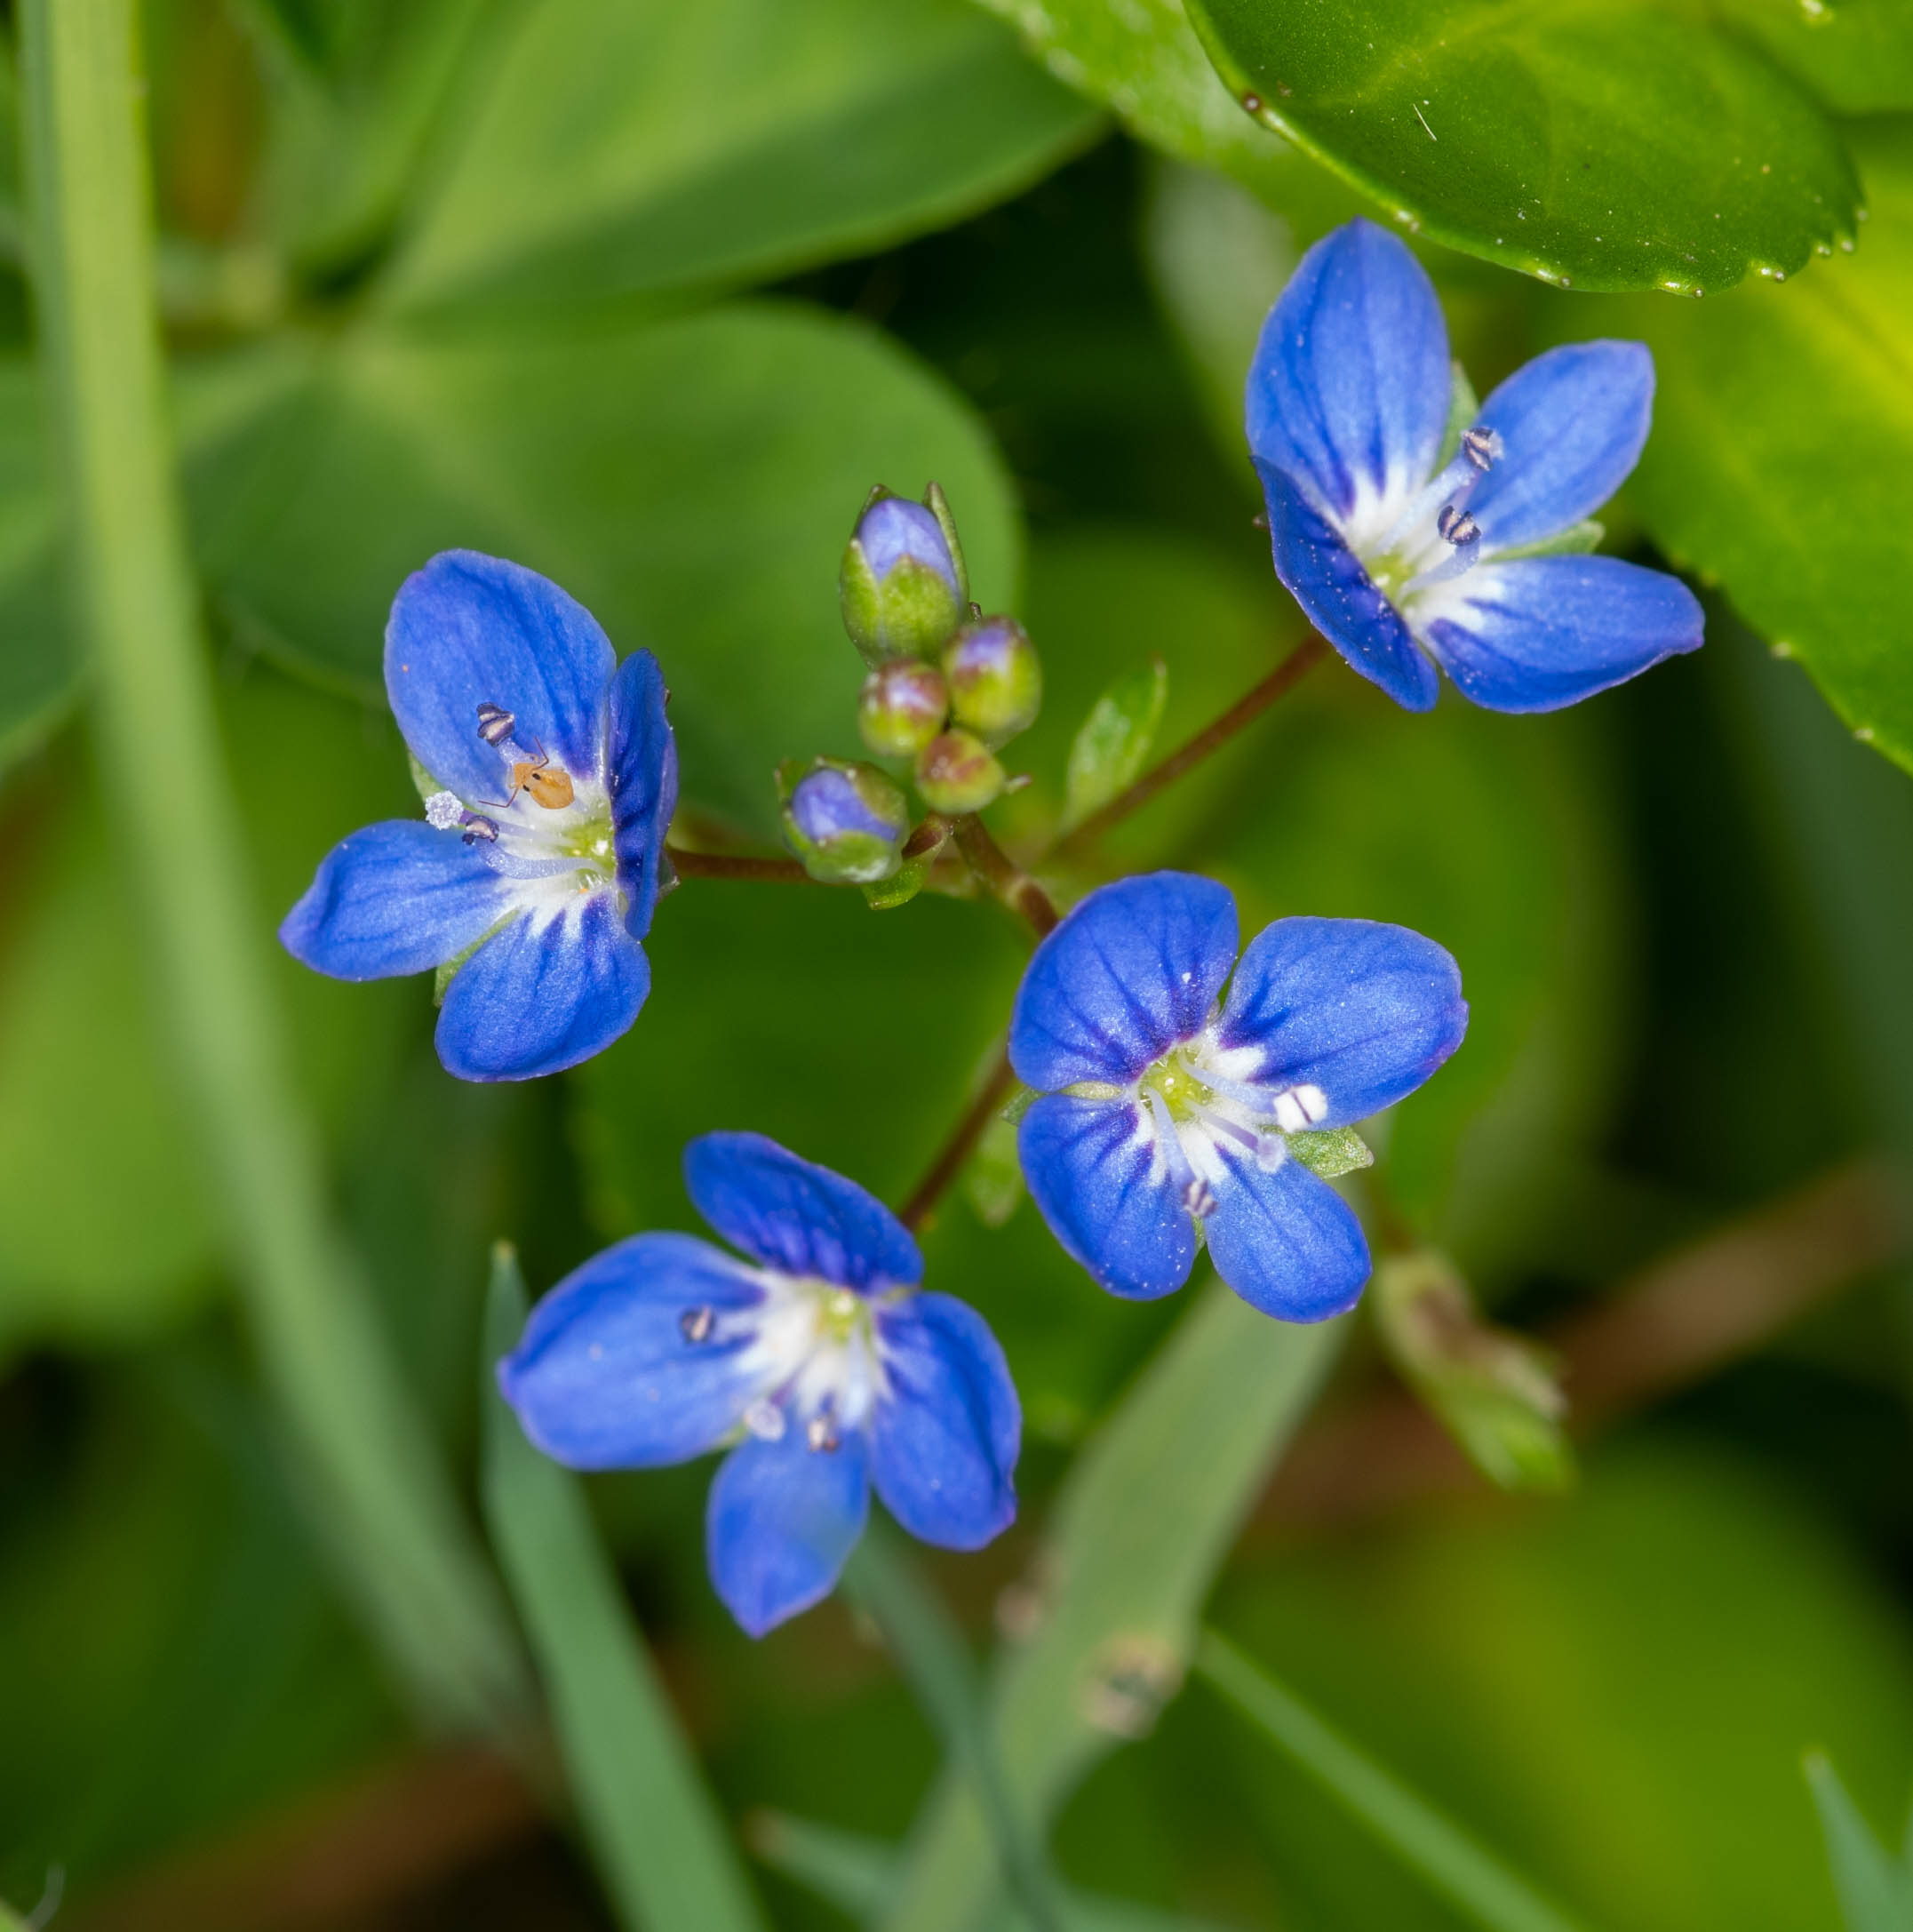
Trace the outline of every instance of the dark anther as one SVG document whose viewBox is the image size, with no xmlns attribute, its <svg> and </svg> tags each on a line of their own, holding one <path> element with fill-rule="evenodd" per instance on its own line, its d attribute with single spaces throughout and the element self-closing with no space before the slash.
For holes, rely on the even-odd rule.
<svg viewBox="0 0 1913 1932">
<path fill-rule="evenodd" d="M 1471 427 L 1462 436 L 1461 446 L 1471 463 L 1479 470 L 1487 471 L 1494 460 L 1495 437 L 1493 432 Z"/>
<path fill-rule="evenodd" d="M 481 814 L 466 814 L 465 819 L 465 829 L 462 835 L 462 842 L 468 846 L 479 842 L 496 842 L 499 836 L 499 827 L 495 821 Z"/>
<path fill-rule="evenodd" d="M 1438 517 L 1438 529 L 1440 534 L 1454 546 L 1460 547 L 1478 540 L 1480 534 L 1479 523 L 1470 515 L 1453 505 L 1444 506 Z"/>
<path fill-rule="evenodd" d="M 477 706 L 479 736 L 489 744 L 496 746 L 511 737 L 516 720 L 512 713 L 493 703 L 482 702 Z"/>
<path fill-rule="evenodd" d="M 807 1425 L 807 1439 L 809 1446 L 813 1451 L 835 1451 L 840 1446 L 840 1440 L 832 1417 L 827 1414 L 821 1412 L 810 1418 Z"/>
</svg>

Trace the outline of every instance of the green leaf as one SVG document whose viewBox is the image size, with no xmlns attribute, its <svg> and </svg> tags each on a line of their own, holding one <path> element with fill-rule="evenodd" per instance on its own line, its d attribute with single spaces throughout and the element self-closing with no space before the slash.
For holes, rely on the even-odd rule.
<svg viewBox="0 0 1913 1932">
<path fill-rule="evenodd" d="M 1159 656 L 1121 677 L 1099 697 L 1072 742 L 1068 761 L 1062 829 L 1072 828 L 1119 794 L 1139 775 L 1154 744 L 1168 698 L 1168 668 Z"/>
<path fill-rule="evenodd" d="M 409 307 L 476 300 L 552 307 L 585 296 L 622 296 L 764 279 L 838 256 L 872 251 L 963 215 L 1033 181 L 1091 135 L 1096 122 L 1064 91 L 1022 60 L 1007 35 L 955 0 L 711 0 L 689 9 L 655 0 L 607 9 L 595 0 L 531 0 L 501 13 L 495 44 L 445 117 L 449 140 L 392 275 L 388 299 Z"/>
<path fill-rule="evenodd" d="M 1678 563 L 1718 583 L 1754 629 L 1805 664 L 1844 722 L 1902 766 L 1913 770 L 1913 663 L 1905 648 L 1905 614 L 1913 602 L 1913 556 L 1905 538 L 1913 523 L 1913 397 L 1905 378 L 1913 326 L 1913 135 L 1896 124 L 1857 135 L 1874 212 L 1860 251 L 1785 288 L 1751 290 L 1716 307 L 1638 302 L 1612 318 L 1612 332 L 1646 336 L 1660 372 L 1655 426 L 1629 495 L 1657 541 Z"/>
<path fill-rule="evenodd" d="M 1351 1127 L 1335 1130 L 1296 1132 L 1285 1137 L 1287 1150 L 1312 1172 L 1328 1180 L 1373 1165 L 1375 1155 L 1359 1133 Z"/>
<path fill-rule="evenodd" d="M 485 1417 L 483 1497 L 487 1523 L 543 1677 L 571 1791 L 601 1876 L 628 1932 L 754 1932 L 763 1923 L 647 1649 L 634 1625 L 616 1574 L 593 1525 L 579 1481 L 530 1446 L 497 1388 L 494 1364 L 515 1345 L 526 1318 L 526 1296 L 514 1254 L 501 1243 L 493 1262 L 481 1377 Z"/>
<path fill-rule="evenodd" d="M 1016 1124 L 1008 1119 L 997 1118 L 985 1128 L 963 1173 L 962 1184 L 966 1198 L 984 1225 L 994 1229 L 1006 1224 L 1024 1200 L 1025 1191 L 1018 1153 Z"/>
<path fill-rule="evenodd" d="M 1473 1922 L 1493 1932 L 1573 1932 L 1574 1923 L 1441 1814 L 1347 1743 L 1296 1697 L 1225 1639 L 1205 1631 L 1196 1659 L 1196 1669 L 1344 1806 L 1380 1840 Z"/>
<path fill-rule="evenodd" d="M 1536 7 L 1510 0 L 1460 0 L 1436 12 L 1413 0 L 1353 0 L 1329 8 L 1298 0 L 1190 0 L 1190 11 L 1230 89 L 1251 114 L 1289 137 L 1407 224 L 1454 247 L 1559 283 L 1601 290 L 1722 291 L 1750 274 L 1789 273 L 1853 235 L 1861 188 L 1838 134 L 1812 99 L 1737 37 L 1664 0 L 1606 0 L 1602 4 Z"/>
<path fill-rule="evenodd" d="M 1551 1356 L 1527 1338 L 1482 1321 L 1466 1282 L 1445 1257 L 1426 1250 L 1383 1257 L 1376 1269 L 1371 1292 L 1377 1324 L 1391 1357 L 1479 1468 L 1502 1488 L 1558 1490 L 1573 1480 L 1573 1457 L 1562 1426 L 1566 1407 Z"/>
<path fill-rule="evenodd" d="M 1827 1853 L 1847 1932 L 1908 1932 L 1913 1926 L 1913 1871 L 1883 1848 L 1851 1799 L 1829 1758 L 1818 1751 L 1806 1753 L 1804 1768 L 1821 1820 Z"/>
<path fill-rule="evenodd" d="M 1844 115 L 1874 114 L 1913 108 L 1913 16 L 1900 0 L 1726 0 L 1720 12 L 1762 44 L 1776 63 L 1804 82 L 1829 108 Z"/>
<path fill-rule="evenodd" d="M 781 758 L 848 745 L 862 667 L 838 626 L 834 578 L 845 536 L 873 483 L 937 477 L 956 505 L 978 595 L 993 608 L 1015 605 L 1020 538 L 1007 479 L 979 422 L 945 387 L 867 326 L 789 305 L 756 304 L 577 336 L 557 328 L 458 340 L 377 327 L 302 349 L 281 348 L 275 399 L 211 443 L 193 473 L 195 536 L 211 596 L 241 637 L 307 674 L 378 697 L 386 612 L 402 580 L 438 549 L 461 545 L 505 555 L 549 574 L 593 610 L 621 652 L 644 643 L 658 651 L 672 689 L 687 801 L 774 841 L 777 818 L 769 774 Z"/>
<path fill-rule="evenodd" d="M 1272 1321 L 1212 1282 L 1072 1470 L 1057 1501 L 1025 1604 L 1031 1635 L 1001 1658 L 992 1698 L 998 1748 L 1015 1799 L 1036 1822 L 1048 1821 L 1088 1770 L 1123 1738 L 1144 1735 L 1179 1686 L 1195 1641 L 1197 1614 L 1247 1507 L 1303 1414 L 1340 1343 L 1343 1323 L 1300 1328 Z M 968 1792 L 945 1779 L 917 1824 L 909 1871 L 882 1924 L 915 1932 L 964 1932 L 996 1894 L 996 1872 L 982 1815 Z"/>
<path fill-rule="evenodd" d="M 885 1840 L 779 1813 L 762 1813 L 754 1820 L 753 1849 L 771 1867 L 861 1921 L 879 1912 L 905 1864 L 904 1848 Z M 1066 1893 L 1064 1922 L 1069 1932 L 1217 1932 L 1208 1922 L 1127 1902 L 1079 1892 Z M 1007 1902 L 984 1924 L 987 1932 L 1026 1932 L 1027 1920 Z"/>
<path fill-rule="evenodd" d="M 1029 48 L 1058 78 L 1111 109 L 1137 138 L 1182 160 L 1226 172 L 1290 218 L 1309 239 L 1365 208 L 1363 200 L 1287 142 L 1247 116 L 1217 75 L 1177 0 L 977 0 L 983 6 L 1015 23 Z"/>
<path fill-rule="evenodd" d="M 54 546 L 58 513 L 52 491 L 42 428 L 43 403 L 36 374 L 29 361 L 12 357 L 0 359 L 0 770 L 12 763 L 47 738 L 71 710 L 79 693 L 81 669 L 64 607 L 64 591 Z"/>
</svg>

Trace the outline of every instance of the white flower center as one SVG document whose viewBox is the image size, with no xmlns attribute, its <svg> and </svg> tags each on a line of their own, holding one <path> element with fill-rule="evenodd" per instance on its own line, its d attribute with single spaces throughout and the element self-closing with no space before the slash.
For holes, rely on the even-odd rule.
<svg viewBox="0 0 1913 1932">
<path fill-rule="evenodd" d="M 740 1418 L 748 1433 L 768 1441 L 780 1440 L 792 1428 L 802 1429 L 811 1449 L 828 1452 L 864 1423 L 887 1385 L 870 1297 L 817 1278 L 793 1276 L 769 1269 L 753 1271 L 763 1297 L 753 1308 L 720 1314 L 709 1307 L 687 1308 L 679 1320 L 687 1345 L 697 1346 L 745 1333 L 751 1337 L 736 1363 L 739 1377 L 754 1392 Z"/>
<path fill-rule="evenodd" d="M 1287 1136 L 1315 1128 L 1328 1114 L 1328 1100 L 1319 1085 L 1271 1082 L 1262 1071 L 1263 1050 L 1256 1046 L 1224 1047 L 1219 1041 L 1219 1021 L 1213 1016 L 1201 1034 L 1175 1048 L 1144 1072 L 1136 1087 L 1141 1135 L 1151 1149 L 1152 1183 L 1173 1182 L 1187 1210 L 1200 1218 L 1215 1210 L 1217 1194 L 1245 1159 L 1264 1172 L 1274 1172 L 1288 1157 Z"/>
<path fill-rule="evenodd" d="M 1359 505 L 1343 532 L 1378 589 L 1407 615 L 1427 592 L 1463 574 L 1480 558 L 1481 529 L 1466 507 L 1480 480 L 1503 454 L 1501 439 L 1493 432 L 1473 427 L 1465 432 L 1455 456 L 1439 474 L 1416 492 L 1391 492 L 1389 499 Z"/>
</svg>

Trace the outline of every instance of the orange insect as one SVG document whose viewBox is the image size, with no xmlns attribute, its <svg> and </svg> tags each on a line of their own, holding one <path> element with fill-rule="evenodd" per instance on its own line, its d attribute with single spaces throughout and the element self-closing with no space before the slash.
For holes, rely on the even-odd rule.
<svg viewBox="0 0 1913 1932">
<path fill-rule="evenodd" d="M 506 802 L 482 802 L 498 804 L 502 810 L 511 807 L 522 789 L 529 791 L 535 803 L 548 810 L 560 810 L 572 803 L 576 795 L 572 779 L 562 768 L 554 768 L 536 738 L 537 758 L 514 762 L 511 766 L 511 791 Z M 510 738 L 516 721 L 513 714 L 490 702 L 478 705 L 479 734 L 489 744 L 498 746 Z"/>
</svg>

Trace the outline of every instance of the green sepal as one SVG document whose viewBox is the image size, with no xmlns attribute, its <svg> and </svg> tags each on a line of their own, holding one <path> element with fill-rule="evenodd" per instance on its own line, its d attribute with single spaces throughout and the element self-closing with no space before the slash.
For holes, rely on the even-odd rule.
<svg viewBox="0 0 1913 1932">
<path fill-rule="evenodd" d="M 1460 361 L 1451 361 L 1451 391 L 1449 413 L 1435 467 L 1437 474 L 1451 461 L 1459 449 L 1462 435 L 1479 417 L 1479 403 L 1470 379 Z"/>
<path fill-rule="evenodd" d="M 433 796 L 450 789 L 434 779 L 408 747 L 408 765 L 412 781 L 421 801 L 428 802 Z"/>
<path fill-rule="evenodd" d="M 1015 1091 L 1000 1111 L 999 1119 L 1012 1125 L 1018 1123 L 1038 1097 L 1034 1090 L 1019 1082 Z"/>
<path fill-rule="evenodd" d="M 1168 668 L 1162 659 L 1153 656 L 1148 663 L 1116 680 L 1096 701 L 1076 734 L 1068 755 L 1062 829 L 1067 833 L 1117 795 L 1139 775 L 1155 741 L 1168 699 Z"/>
<path fill-rule="evenodd" d="M 962 1184 L 966 1198 L 984 1225 L 993 1229 L 1005 1225 L 1021 1203 L 1025 1189 L 1017 1153 L 1017 1135 L 1015 1124 L 999 1115 L 984 1129 L 965 1169 Z"/>
<path fill-rule="evenodd" d="M 923 501 L 937 521 L 942 531 L 957 574 L 960 599 L 966 605 L 969 599 L 969 580 L 962 547 L 954 518 L 941 484 L 932 481 L 927 486 Z"/>
<path fill-rule="evenodd" d="M 1592 518 L 1583 520 L 1552 536 L 1532 544 L 1495 552 L 1495 563 L 1559 555 L 1582 555 L 1594 552 L 1605 536 L 1605 526 Z"/>
<path fill-rule="evenodd" d="M 1293 1132 L 1286 1137 L 1287 1149 L 1310 1170 L 1326 1180 L 1374 1165 L 1375 1154 L 1352 1127 L 1329 1130 Z"/>
<path fill-rule="evenodd" d="M 928 878 L 931 864 L 931 856 L 924 856 L 902 864 L 894 875 L 881 882 L 863 884 L 860 889 L 871 908 L 878 912 L 894 909 L 907 903 L 921 892 Z"/>
<path fill-rule="evenodd" d="M 1503 1489 L 1559 1491 L 1573 1482 L 1575 1463 L 1562 1425 L 1566 1409 L 1552 1356 L 1536 1343 L 1483 1321 L 1465 1281 L 1447 1257 L 1430 1249 L 1384 1257 L 1375 1271 L 1373 1302 L 1381 1338 L 1397 1368 L 1479 1470 Z"/>
</svg>

